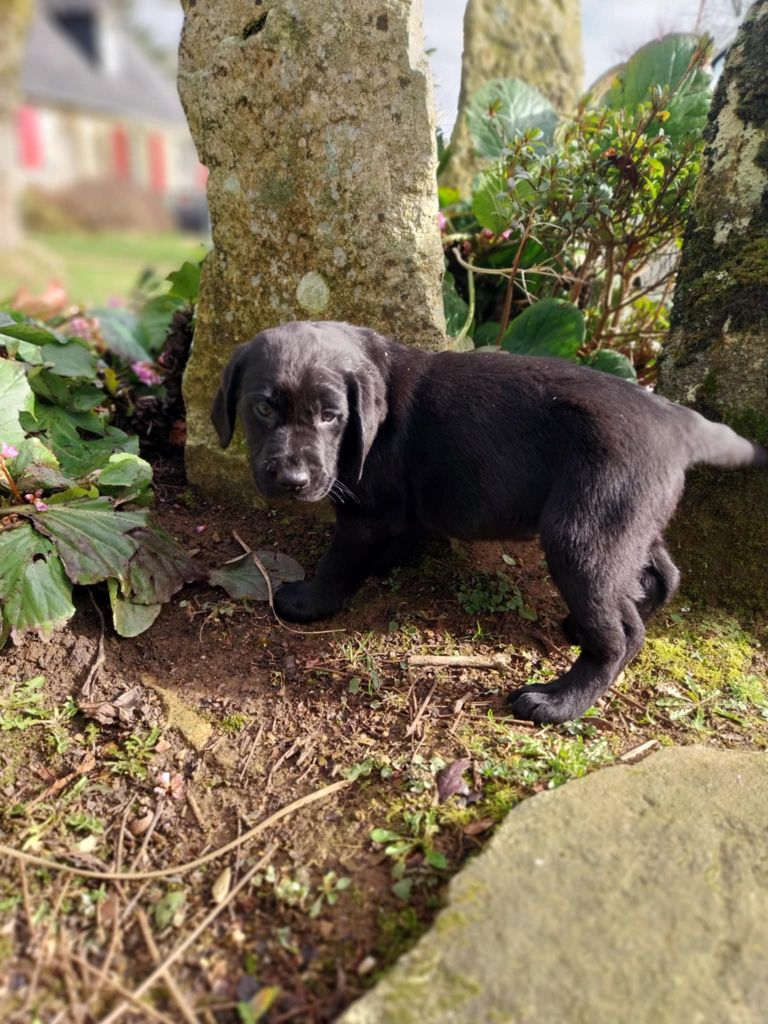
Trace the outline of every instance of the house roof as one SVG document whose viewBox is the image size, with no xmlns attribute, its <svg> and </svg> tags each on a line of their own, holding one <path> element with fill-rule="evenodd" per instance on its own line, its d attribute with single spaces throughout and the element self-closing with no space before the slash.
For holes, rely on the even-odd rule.
<svg viewBox="0 0 768 1024">
<path fill-rule="evenodd" d="M 120 34 L 121 57 L 119 69 L 109 73 L 91 61 L 49 15 L 48 10 L 64 11 L 69 7 L 80 10 L 85 6 L 82 0 L 48 0 L 36 11 L 28 38 L 22 70 L 22 91 L 25 99 L 70 106 L 95 113 L 123 116 L 127 118 L 148 119 L 181 125 L 185 123 L 184 113 L 174 84 L 142 49 L 126 30 Z M 90 9 L 111 6 L 110 0 L 89 0 Z"/>
</svg>

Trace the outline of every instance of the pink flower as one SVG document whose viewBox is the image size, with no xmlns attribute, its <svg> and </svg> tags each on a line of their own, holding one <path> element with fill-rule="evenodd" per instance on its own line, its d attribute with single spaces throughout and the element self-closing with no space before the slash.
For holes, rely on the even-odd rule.
<svg viewBox="0 0 768 1024">
<path fill-rule="evenodd" d="M 4 459 L 12 459 L 18 457 L 18 451 L 14 446 L 6 444 L 5 442 L 0 442 L 0 457 Z"/>
<path fill-rule="evenodd" d="M 508 230 L 503 231 L 500 236 L 501 239 L 506 240 L 510 237 L 511 233 L 511 229 L 506 229 Z"/>
<path fill-rule="evenodd" d="M 27 493 L 23 496 L 27 502 L 34 505 L 37 511 L 46 511 L 50 507 L 45 502 L 41 500 L 42 490 L 38 490 L 34 493 Z"/>
<path fill-rule="evenodd" d="M 447 227 L 447 219 L 441 210 L 438 214 L 438 222 L 439 228 L 441 232 L 445 231 Z"/>
<path fill-rule="evenodd" d="M 162 375 L 158 374 L 151 363 L 146 361 L 138 361 L 131 364 L 131 369 L 142 383 L 148 386 L 156 386 L 160 384 L 163 379 Z"/>
<path fill-rule="evenodd" d="M 483 228 L 481 232 L 481 236 L 485 239 L 491 239 L 494 237 L 494 233 L 488 228 Z"/>
<path fill-rule="evenodd" d="M 67 333 L 71 336 L 79 337 L 86 340 L 90 340 L 99 327 L 98 319 L 94 318 L 89 319 L 81 316 L 75 316 L 69 322 L 67 326 Z"/>
</svg>

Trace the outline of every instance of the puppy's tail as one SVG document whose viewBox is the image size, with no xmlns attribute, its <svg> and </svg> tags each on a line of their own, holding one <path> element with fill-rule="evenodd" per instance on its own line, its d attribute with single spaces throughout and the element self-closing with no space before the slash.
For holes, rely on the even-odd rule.
<svg viewBox="0 0 768 1024">
<path fill-rule="evenodd" d="M 705 464 L 721 468 L 731 469 L 751 467 L 768 467 L 768 449 L 756 443 L 743 438 L 728 426 L 710 421 L 699 414 L 689 410 L 697 419 L 697 429 L 695 430 L 691 464 Z"/>
</svg>

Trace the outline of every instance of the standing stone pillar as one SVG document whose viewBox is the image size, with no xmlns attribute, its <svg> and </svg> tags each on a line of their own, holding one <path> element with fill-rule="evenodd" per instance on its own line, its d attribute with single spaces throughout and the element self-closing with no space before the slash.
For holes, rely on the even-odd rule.
<svg viewBox="0 0 768 1024">
<path fill-rule="evenodd" d="M 404 342 L 434 348 L 444 341 L 441 287 L 443 264 L 437 219 L 433 104 L 421 28 L 421 0 L 183 0 L 185 19 L 180 51 L 179 90 L 199 156 L 210 172 L 208 190 L 214 248 L 205 263 L 194 344 L 185 383 L 188 424 L 187 460 L 190 479 L 211 493 L 240 497 L 246 473 L 242 442 L 220 453 L 208 416 L 222 367 L 234 347 L 263 329 L 289 320 L 344 320 L 390 333 Z"/>
<path fill-rule="evenodd" d="M 16 114 L 19 101 L 21 71 L 28 28 L 32 13 L 32 0 L 6 0 L 2 7 L 3 28 L 0 34 L 0 250 L 11 251 L 18 247 L 22 239 L 22 229 L 18 207 L 18 186 L 16 140 Z"/>
<path fill-rule="evenodd" d="M 466 109 L 474 94 L 489 81 L 496 78 L 518 78 L 535 87 L 560 111 L 565 112 L 574 107 L 582 89 L 583 61 L 580 0 L 468 0 L 464 20 L 464 46 L 462 60 L 462 76 L 457 118 L 451 140 L 452 157 L 441 178 L 441 183 L 455 187 L 465 196 L 469 196 L 472 180 L 481 165 L 475 155 L 466 121 Z"/>
<path fill-rule="evenodd" d="M 723 420 L 743 434 L 768 446 L 768 86 L 768 0 L 756 0 L 727 57 L 713 100 L 705 135 L 707 142 L 693 209 L 686 231 L 671 320 L 671 332 L 660 363 L 660 389 L 666 396 L 693 406 L 713 419 Z M 759 471 L 741 474 L 703 471 L 692 476 L 684 506 L 672 530 L 679 538 L 679 556 L 697 592 L 722 604 L 768 610 L 768 473 Z"/>
</svg>

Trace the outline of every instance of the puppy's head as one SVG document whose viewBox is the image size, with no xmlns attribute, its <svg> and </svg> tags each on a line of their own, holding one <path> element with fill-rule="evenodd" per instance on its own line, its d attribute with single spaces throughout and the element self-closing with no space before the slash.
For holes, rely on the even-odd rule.
<svg viewBox="0 0 768 1024">
<path fill-rule="evenodd" d="M 305 501 L 318 501 L 330 493 L 337 479 L 348 486 L 358 482 L 375 436 L 387 413 L 386 384 L 382 371 L 370 353 L 378 341 L 370 332 L 334 322 L 318 323 L 294 323 L 267 330 L 236 349 L 224 372 L 212 409 L 212 418 L 222 448 L 230 443 L 238 413 L 245 429 L 254 481 L 264 497 L 291 497 Z"/>
</svg>

